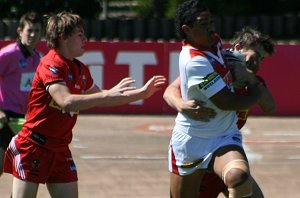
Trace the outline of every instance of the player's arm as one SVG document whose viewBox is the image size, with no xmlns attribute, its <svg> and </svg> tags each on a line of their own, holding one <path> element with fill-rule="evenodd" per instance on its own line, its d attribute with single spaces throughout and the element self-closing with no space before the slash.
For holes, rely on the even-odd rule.
<svg viewBox="0 0 300 198">
<path fill-rule="evenodd" d="M 124 104 L 141 99 L 145 99 L 153 95 L 157 91 L 165 84 L 165 77 L 161 76 L 154 76 L 142 87 L 138 89 L 128 86 L 134 82 L 134 80 L 130 78 L 125 78 L 120 81 L 116 86 L 109 90 L 101 90 L 95 86 L 87 92 L 91 94 L 71 94 L 69 89 L 63 82 L 59 83 L 55 83 L 48 86 L 48 90 L 51 96 L 62 109 L 66 111 L 72 111 L 83 110 L 98 106 L 99 107 L 104 107 L 120 105 Z M 97 88 L 100 91 L 96 92 Z"/>
<path fill-rule="evenodd" d="M 225 87 L 218 92 L 209 99 L 219 108 L 225 110 L 240 110 L 247 109 L 254 105 L 258 103 L 261 97 L 262 92 L 263 84 L 259 82 L 260 83 L 256 83 L 250 84 L 249 82 L 247 86 L 248 88 L 248 95 L 241 95 L 230 92 L 230 90 L 226 87 Z"/>
<path fill-rule="evenodd" d="M 262 95 L 258 103 L 258 104 L 262 110 L 264 112 L 269 114 L 275 112 L 276 108 L 276 102 L 263 79 L 261 77 L 257 76 L 258 79 L 262 82 L 263 82 L 264 87 L 263 85 L 262 90 Z"/>
<path fill-rule="evenodd" d="M 250 83 L 254 84 L 258 84 L 259 83 L 263 85 L 264 86 L 260 86 L 261 97 L 260 98 L 258 102 L 258 104 L 264 113 L 272 113 L 274 112 L 276 108 L 276 104 L 275 100 L 270 92 L 267 87 L 264 81 L 261 77 L 254 75 L 254 74 L 251 70 L 246 68 L 247 67 L 236 66 L 238 67 L 233 67 L 232 72 L 233 72 L 236 79 L 237 82 L 238 80 L 237 86 L 238 84 L 245 85 Z"/>
<path fill-rule="evenodd" d="M 203 102 L 194 100 L 190 100 L 184 101 L 181 94 L 180 87 L 180 77 L 177 77 L 166 89 L 163 96 L 164 100 L 166 101 L 168 105 L 179 112 L 185 114 L 189 117 L 196 120 L 207 121 L 211 118 L 215 117 L 216 112 L 212 109 L 208 108 L 205 107 Z"/>
</svg>

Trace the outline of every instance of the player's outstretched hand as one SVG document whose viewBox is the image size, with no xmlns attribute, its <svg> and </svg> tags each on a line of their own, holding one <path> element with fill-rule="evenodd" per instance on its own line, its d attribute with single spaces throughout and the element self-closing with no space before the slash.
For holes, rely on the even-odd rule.
<svg viewBox="0 0 300 198">
<path fill-rule="evenodd" d="M 128 94 L 124 94 L 124 92 L 134 90 L 137 88 L 135 87 L 128 86 L 131 84 L 135 82 L 135 80 L 130 77 L 125 77 L 127 78 L 124 78 L 116 85 L 112 88 L 108 90 L 110 96 L 125 96 Z"/>
<path fill-rule="evenodd" d="M 161 89 L 162 89 L 162 88 L 166 83 L 166 78 L 164 76 L 160 75 L 156 75 L 154 76 L 149 80 L 148 81 L 142 88 L 143 92 L 145 93 L 145 97 L 143 98 L 147 98 L 151 96 L 156 92 Z"/>
</svg>

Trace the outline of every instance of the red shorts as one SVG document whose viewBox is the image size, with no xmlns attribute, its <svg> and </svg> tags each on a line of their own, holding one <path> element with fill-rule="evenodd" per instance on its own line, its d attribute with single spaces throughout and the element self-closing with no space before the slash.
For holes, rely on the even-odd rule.
<svg viewBox="0 0 300 198">
<path fill-rule="evenodd" d="M 4 165 L 4 172 L 13 174 L 14 177 L 27 181 L 35 183 L 62 183 L 73 182 L 78 180 L 76 167 L 69 149 L 61 152 L 54 152 L 28 140 L 27 138 L 21 137 L 17 135 L 11 141 L 5 154 Z"/>
<path fill-rule="evenodd" d="M 216 174 L 207 172 L 204 176 L 200 187 L 199 198 L 217 198 L 220 193 L 225 191 L 227 188 L 227 187 L 223 182 Z"/>
</svg>

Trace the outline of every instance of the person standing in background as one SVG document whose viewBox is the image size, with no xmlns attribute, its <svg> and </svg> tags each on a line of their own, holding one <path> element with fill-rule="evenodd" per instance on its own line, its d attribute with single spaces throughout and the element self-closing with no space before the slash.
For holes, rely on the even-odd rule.
<svg viewBox="0 0 300 198">
<path fill-rule="evenodd" d="M 36 44 L 40 41 L 43 25 L 43 17 L 39 14 L 35 12 L 27 12 L 20 19 L 19 24 L 17 29 L 18 37 L 15 42 L 3 47 L 0 51 L 0 128 L 0 176 L 3 172 L 3 167 L 4 153 L 12 137 L 21 129 L 26 114 L 29 94 L 33 77 L 40 60 L 40 55 L 35 49 Z"/>
</svg>

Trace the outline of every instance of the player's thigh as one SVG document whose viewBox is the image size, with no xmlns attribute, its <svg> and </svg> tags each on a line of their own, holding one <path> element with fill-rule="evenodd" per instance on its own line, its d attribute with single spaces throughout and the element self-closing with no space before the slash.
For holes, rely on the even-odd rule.
<svg viewBox="0 0 300 198">
<path fill-rule="evenodd" d="M 76 182 L 69 182 L 67 183 L 47 183 L 47 187 L 50 194 L 52 198 L 77 198 L 78 196 L 78 183 Z"/>
<path fill-rule="evenodd" d="M 203 177 L 206 172 L 206 170 L 201 169 L 203 170 L 198 170 L 193 173 L 189 175 L 185 175 L 183 176 L 172 173 L 170 173 L 170 187 L 172 198 L 182 198 L 187 197 L 191 198 L 198 197 L 200 185 Z"/>
<path fill-rule="evenodd" d="M 30 198 L 34 198 L 36 197 L 39 184 L 25 181 L 19 179 L 15 177 L 13 178 L 13 182 L 12 197 L 15 198 L 25 198 L 23 197 Z"/>
<path fill-rule="evenodd" d="M 225 146 L 219 149 L 214 153 L 214 157 L 212 163 L 214 171 L 221 179 L 222 177 L 222 172 L 225 165 L 234 160 L 243 160 L 247 161 L 244 151 L 241 147 L 234 145 L 228 145 L 230 146 Z"/>
</svg>

